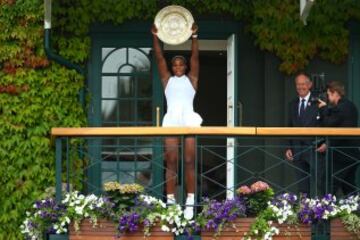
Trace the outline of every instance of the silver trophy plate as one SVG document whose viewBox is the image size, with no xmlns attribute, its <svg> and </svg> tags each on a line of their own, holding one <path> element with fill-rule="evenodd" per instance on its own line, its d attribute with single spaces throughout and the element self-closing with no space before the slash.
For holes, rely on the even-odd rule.
<svg viewBox="0 0 360 240">
<path fill-rule="evenodd" d="M 172 45 L 178 45 L 184 42 L 189 39 L 192 33 L 192 26 L 194 22 L 193 16 L 191 14 L 186 8 L 176 5 L 172 5 L 164 8 L 159 11 L 156 16 L 154 22 L 155 25 L 158 30 L 157 35 L 159 39 L 165 43 Z"/>
</svg>

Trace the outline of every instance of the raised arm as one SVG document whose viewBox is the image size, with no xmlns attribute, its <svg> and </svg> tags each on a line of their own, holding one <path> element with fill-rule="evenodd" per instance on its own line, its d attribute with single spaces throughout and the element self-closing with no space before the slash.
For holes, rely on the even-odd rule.
<svg viewBox="0 0 360 240">
<path fill-rule="evenodd" d="M 192 37 L 191 55 L 190 62 L 190 71 L 188 74 L 189 77 L 192 84 L 195 89 L 197 89 L 198 85 L 199 73 L 199 51 L 198 47 L 199 47 L 198 43 L 197 34 L 198 31 L 198 27 L 195 23 L 192 27 L 192 32 L 193 30 Z"/>
<path fill-rule="evenodd" d="M 171 75 L 168 69 L 166 61 L 163 55 L 162 50 L 160 46 L 159 40 L 157 36 L 157 29 L 155 25 L 154 24 L 151 30 L 151 31 L 153 35 L 153 48 L 155 55 L 156 60 L 161 81 L 164 88 L 164 90 L 166 86 L 169 79 Z"/>
</svg>

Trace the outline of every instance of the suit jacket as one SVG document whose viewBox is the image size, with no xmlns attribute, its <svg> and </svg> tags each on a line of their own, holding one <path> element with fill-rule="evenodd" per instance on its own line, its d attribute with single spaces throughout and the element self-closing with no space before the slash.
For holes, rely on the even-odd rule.
<svg viewBox="0 0 360 240">
<path fill-rule="evenodd" d="M 321 118 L 322 124 L 325 127 L 357 127 L 358 118 L 358 114 L 357 110 L 355 106 L 352 102 L 345 98 L 341 98 L 336 106 L 332 107 L 327 107 L 327 106 L 320 109 Z"/>
<path fill-rule="evenodd" d="M 319 110 L 317 104 L 310 101 L 314 97 L 311 95 L 308 102 L 307 107 L 306 105 L 304 116 L 300 117 L 299 114 L 299 97 L 292 100 L 289 104 L 288 111 L 289 109 L 288 118 L 288 127 L 320 127 L 320 123 L 321 123 L 320 119 Z M 308 138 L 294 139 L 289 141 L 290 146 L 308 146 L 314 144 L 314 138 Z M 292 148 L 294 155 L 297 151 L 301 151 L 300 149 Z"/>
<path fill-rule="evenodd" d="M 313 102 L 309 101 L 305 109 L 305 111 L 304 116 L 300 117 L 298 113 L 299 111 L 299 96 L 291 101 L 289 105 L 288 124 L 289 127 L 319 127 L 320 125 L 320 120 L 319 111 L 316 103 L 311 103 Z M 310 96 L 311 100 L 313 96 Z"/>
<path fill-rule="evenodd" d="M 330 107 L 332 106 L 326 106 L 320 109 L 321 119 L 322 125 L 325 127 L 357 127 L 358 123 L 358 112 L 356 106 L 352 102 L 345 98 L 341 98 L 336 106 Z M 359 140 L 355 139 L 342 139 L 338 140 L 334 139 L 330 141 L 330 145 L 335 146 L 359 146 Z"/>
</svg>

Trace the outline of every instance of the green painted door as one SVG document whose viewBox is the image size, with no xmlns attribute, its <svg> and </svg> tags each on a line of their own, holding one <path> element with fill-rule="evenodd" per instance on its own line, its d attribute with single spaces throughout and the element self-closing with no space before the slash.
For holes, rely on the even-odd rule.
<svg viewBox="0 0 360 240">
<path fill-rule="evenodd" d="M 155 109 L 162 104 L 161 89 L 156 70 L 154 71 L 151 46 L 151 39 L 131 34 L 107 34 L 94 32 L 92 39 L 92 57 L 89 67 L 89 89 L 90 93 L 89 126 L 103 127 L 150 126 L 155 125 L 156 121 Z M 163 161 L 160 154 L 153 162 L 155 154 L 158 150 L 154 145 L 160 142 L 153 138 L 107 137 L 109 138 L 93 139 L 89 141 L 89 156 L 88 187 L 90 192 L 100 192 L 102 184 L 109 181 L 119 181 L 123 183 L 138 183 L 150 189 L 155 185 L 158 187 L 162 174 L 157 172 L 162 170 L 154 163 Z M 161 192 L 161 187 L 156 189 Z"/>
</svg>

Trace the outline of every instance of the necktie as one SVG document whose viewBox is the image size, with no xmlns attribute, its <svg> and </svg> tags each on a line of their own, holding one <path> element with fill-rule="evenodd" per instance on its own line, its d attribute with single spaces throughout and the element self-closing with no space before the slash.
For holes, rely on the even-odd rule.
<svg viewBox="0 0 360 240">
<path fill-rule="evenodd" d="M 299 114 L 300 117 L 303 117 L 305 112 L 305 99 L 301 99 L 301 102 Z"/>
</svg>

